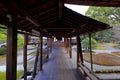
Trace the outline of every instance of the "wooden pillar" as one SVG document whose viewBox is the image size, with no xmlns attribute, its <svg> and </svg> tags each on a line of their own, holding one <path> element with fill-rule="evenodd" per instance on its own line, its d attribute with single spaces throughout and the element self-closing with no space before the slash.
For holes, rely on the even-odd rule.
<svg viewBox="0 0 120 80">
<path fill-rule="evenodd" d="M 93 67 L 92 54 L 92 49 L 91 44 L 92 46 L 91 41 L 91 32 L 89 35 L 89 44 L 90 56 L 91 67 L 91 71 L 93 71 Z"/>
<path fill-rule="evenodd" d="M 16 67 L 17 63 L 17 29 L 15 28 L 15 24 L 14 26 L 12 22 L 8 24 L 7 31 L 7 58 L 6 62 L 7 60 L 6 64 L 7 62 L 6 67 L 6 80 L 18 80 L 16 78 L 17 74 L 16 76 L 17 66 Z"/>
<path fill-rule="evenodd" d="M 49 50 L 50 42 L 48 37 L 47 39 L 47 57 L 46 57 L 48 60 L 49 56 Z"/>
<path fill-rule="evenodd" d="M 51 42 L 49 43 L 50 49 L 50 54 L 52 51 L 52 39 L 51 37 L 49 41 Z"/>
<path fill-rule="evenodd" d="M 71 42 L 71 38 L 70 36 L 69 43 L 69 53 L 71 59 L 72 57 L 72 47 Z"/>
<path fill-rule="evenodd" d="M 67 37 L 67 54 L 69 52 L 68 49 L 69 46 L 68 43 L 69 45 L 68 41 L 69 41 Z"/>
<path fill-rule="evenodd" d="M 24 36 L 24 48 L 23 59 L 24 63 L 23 61 L 24 65 L 24 80 L 27 80 L 27 47 L 28 39 L 28 35 L 26 33 Z"/>
<path fill-rule="evenodd" d="M 79 43 L 80 53 L 80 58 L 82 64 L 83 62 L 83 58 L 82 49 L 81 42 L 81 38 L 80 41 L 80 45 Z"/>
<path fill-rule="evenodd" d="M 37 66 L 38 59 L 39 53 L 39 47 L 38 45 L 36 56 L 35 60 L 33 73 L 32 77 L 33 79 L 32 80 L 35 78 Z"/>
<path fill-rule="evenodd" d="M 42 57 L 43 51 L 42 52 L 43 49 L 43 39 L 41 33 L 40 36 L 40 70 L 42 70 L 43 62 L 43 55 Z"/>
<path fill-rule="evenodd" d="M 67 50 L 67 38 L 65 38 L 65 50 Z"/>
<path fill-rule="evenodd" d="M 80 48 L 80 38 L 78 32 L 77 33 L 76 37 L 77 41 L 77 64 L 76 62 L 77 66 L 77 69 L 79 67 L 78 62 L 79 64 L 79 60 Z"/>
<path fill-rule="evenodd" d="M 66 40 L 64 36 L 64 49 L 66 46 Z"/>
</svg>

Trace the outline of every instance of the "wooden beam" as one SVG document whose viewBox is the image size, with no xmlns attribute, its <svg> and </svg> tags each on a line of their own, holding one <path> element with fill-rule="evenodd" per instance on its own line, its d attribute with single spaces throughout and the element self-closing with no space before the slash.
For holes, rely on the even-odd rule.
<svg viewBox="0 0 120 80">
<path fill-rule="evenodd" d="M 77 60 L 76 65 L 77 63 L 77 69 L 79 66 L 78 63 L 79 65 L 79 60 L 80 48 L 80 39 L 79 35 L 80 37 L 78 30 L 76 35 L 77 43 Z"/>
<path fill-rule="evenodd" d="M 59 12 L 58 10 L 59 21 L 61 21 L 63 12 L 64 0 L 58 0 L 59 2 L 58 1 Z"/>
<path fill-rule="evenodd" d="M 27 49 L 28 39 L 28 35 L 26 33 L 24 36 L 24 51 L 23 56 L 24 66 L 23 64 L 24 68 L 24 80 L 27 80 Z"/>
<path fill-rule="evenodd" d="M 18 75 L 16 75 L 17 67 L 17 29 L 12 26 L 14 26 L 13 23 L 9 23 L 8 27 L 7 28 L 7 59 L 6 72 L 6 80 L 17 80 L 16 76 Z"/>
<path fill-rule="evenodd" d="M 69 4 L 80 5 L 93 6 L 98 6 L 111 7 L 120 7 L 120 1 L 118 0 L 86 0 L 88 1 L 82 0 L 64 0 L 65 3 Z"/>
<path fill-rule="evenodd" d="M 1 1 L 0 2 L 5 5 L 3 6 L 8 9 L 10 11 L 14 11 L 15 12 L 16 10 L 16 13 L 20 13 L 20 14 L 25 16 L 25 19 L 29 21 L 30 22 L 44 31 L 46 31 L 41 24 L 37 22 L 34 18 L 35 17 L 32 17 L 29 13 L 21 4 L 16 2 L 17 1 L 11 0 L 5 1 L 3 0 Z"/>
<path fill-rule="evenodd" d="M 43 38 L 41 34 L 40 35 L 40 71 L 42 71 L 43 67 L 42 69 L 43 65 L 43 54 L 42 56 L 43 52 L 42 54 L 43 50 Z"/>
<path fill-rule="evenodd" d="M 90 56 L 91 67 L 91 71 L 93 71 L 93 65 L 92 54 L 92 50 L 91 37 L 91 33 L 89 33 L 89 44 Z"/>
</svg>

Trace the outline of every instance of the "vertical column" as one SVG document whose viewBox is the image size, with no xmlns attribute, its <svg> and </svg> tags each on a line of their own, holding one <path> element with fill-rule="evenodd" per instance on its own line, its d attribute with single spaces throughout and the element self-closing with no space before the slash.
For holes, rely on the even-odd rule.
<svg viewBox="0 0 120 80">
<path fill-rule="evenodd" d="M 17 63 L 17 31 L 14 27 L 13 29 L 13 25 L 10 25 L 10 23 L 7 29 L 7 64 L 6 69 L 7 67 L 6 72 L 6 80 L 16 80 L 16 69 L 17 65 L 16 67 Z"/>
<path fill-rule="evenodd" d="M 27 80 L 27 47 L 28 39 L 28 35 L 26 33 L 24 36 L 24 51 L 23 55 L 24 67 L 24 80 Z"/>
<path fill-rule="evenodd" d="M 77 69 L 79 67 L 78 62 L 79 64 L 79 59 L 80 49 L 79 45 L 80 47 L 80 38 L 78 32 L 77 33 L 77 37 L 76 35 L 77 43 L 77 64 L 76 62 L 77 65 Z"/>
<path fill-rule="evenodd" d="M 64 47 L 65 49 L 66 41 L 65 36 L 64 38 Z"/>
<path fill-rule="evenodd" d="M 49 41 L 50 43 L 48 36 L 47 38 L 47 57 L 46 57 L 48 60 L 49 56 L 49 44 L 50 46 Z"/>
<path fill-rule="evenodd" d="M 69 47 L 69 42 L 68 44 L 69 40 L 67 37 L 67 53 L 69 53 L 68 49 Z"/>
<path fill-rule="evenodd" d="M 70 36 L 69 43 L 69 50 L 70 58 L 72 58 L 72 49 L 71 42 L 71 38 Z"/>
<path fill-rule="evenodd" d="M 18 80 L 16 79 L 16 75 L 17 67 L 16 69 L 17 65 L 16 67 L 17 63 L 17 29 L 15 28 L 15 24 L 14 26 L 12 22 L 10 23 L 8 23 L 7 32 L 7 58 L 6 62 L 7 60 L 6 64 L 7 62 L 6 67 L 6 80 Z"/>
<path fill-rule="evenodd" d="M 33 73 L 32 78 L 31 80 L 33 80 L 35 78 L 37 66 L 38 59 L 39 53 L 39 47 L 38 45 L 36 56 L 35 60 Z"/>
<path fill-rule="evenodd" d="M 93 71 L 93 67 L 92 54 L 92 49 L 91 44 L 92 46 L 91 41 L 91 33 L 89 33 L 89 44 L 90 56 L 91 67 L 91 71 Z"/>
<path fill-rule="evenodd" d="M 65 37 L 65 50 L 67 50 L 67 39 Z"/>
<path fill-rule="evenodd" d="M 79 47 L 80 49 L 80 55 L 81 63 L 83 63 L 83 56 L 82 51 L 81 40 L 80 41 Z"/>
<path fill-rule="evenodd" d="M 40 70 L 42 70 L 43 60 L 42 61 L 43 55 L 42 57 L 43 51 L 42 53 L 43 48 L 42 50 L 43 46 L 42 48 L 43 44 L 43 39 L 41 33 L 40 35 Z"/>
</svg>

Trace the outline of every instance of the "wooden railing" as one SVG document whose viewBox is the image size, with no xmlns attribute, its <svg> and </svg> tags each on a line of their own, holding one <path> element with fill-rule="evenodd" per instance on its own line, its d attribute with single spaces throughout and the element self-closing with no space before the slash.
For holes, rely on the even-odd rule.
<svg viewBox="0 0 120 80">
<path fill-rule="evenodd" d="M 93 80 L 100 80 L 88 67 L 81 63 L 77 64 L 79 65 L 78 69 L 84 76 L 85 74 L 86 79 Z"/>
</svg>

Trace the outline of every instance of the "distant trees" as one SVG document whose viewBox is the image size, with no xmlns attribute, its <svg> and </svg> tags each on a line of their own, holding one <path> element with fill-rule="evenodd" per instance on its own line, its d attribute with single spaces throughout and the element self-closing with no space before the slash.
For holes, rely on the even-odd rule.
<svg viewBox="0 0 120 80">
<path fill-rule="evenodd" d="M 87 37 L 83 39 L 82 42 L 82 47 L 86 50 L 88 51 L 89 47 L 90 42 L 89 44 L 89 38 Z M 98 43 L 95 39 L 91 38 L 91 44 L 94 45 L 98 44 Z"/>
<path fill-rule="evenodd" d="M 86 16 L 90 17 L 97 20 L 102 22 L 105 23 L 110 24 L 108 25 L 113 26 L 117 24 L 120 24 L 120 7 L 89 7 L 89 8 L 86 13 Z M 108 29 L 110 30 L 101 31 L 103 32 L 98 32 L 94 34 L 93 33 L 93 38 L 101 42 L 110 42 L 112 39 L 113 34 L 114 36 L 114 30 L 112 29 Z"/>
<path fill-rule="evenodd" d="M 89 7 L 89 8 L 86 13 L 86 16 L 88 16 L 99 21 L 112 25 L 113 24 L 120 24 L 120 7 Z"/>
</svg>

